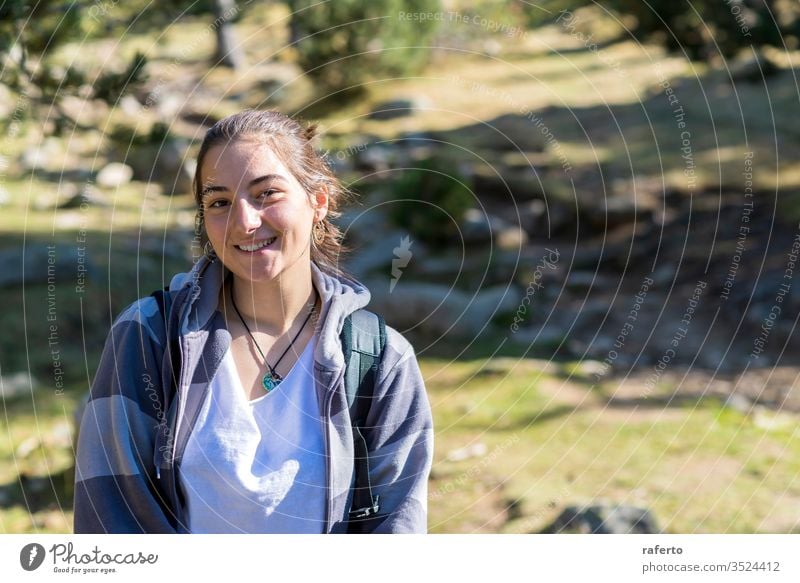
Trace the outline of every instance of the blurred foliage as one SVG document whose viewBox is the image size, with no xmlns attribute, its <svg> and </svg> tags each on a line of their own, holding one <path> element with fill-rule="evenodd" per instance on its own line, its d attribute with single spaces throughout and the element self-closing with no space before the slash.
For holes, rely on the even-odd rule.
<svg viewBox="0 0 800 583">
<path fill-rule="evenodd" d="M 0 4 L 0 64 L 2 71 L 0 82 L 24 98 L 29 106 L 18 108 L 14 120 L 6 120 L 6 125 L 26 119 L 47 119 L 52 121 L 45 130 L 58 135 L 79 125 L 62 106 L 63 97 L 76 96 L 88 100 L 99 100 L 114 106 L 124 94 L 136 92 L 147 80 L 146 67 L 148 60 L 144 53 L 138 51 L 127 63 L 112 59 L 100 72 L 78 59 L 66 67 L 53 58 L 66 43 L 115 35 L 158 29 L 188 15 L 201 15 L 206 18 L 213 17 L 208 29 L 217 32 L 217 44 L 228 41 L 221 53 L 234 55 L 239 48 L 230 25 L 241 16 L 242 10 L 233 0 L 166 0 L 157 11 L 137 4 L 123 5 L 117 0 L 39 0 L 33 4 L 25 0 L 6 0 Z M 218 63 L 226 64 L 225 59 L 217 58 Z M 53 109 L 58 115 L 50 115 Z"/>
<path fill-rule="evenodd" d="M 323 92 L 327 92 L 347 89 L 356 93 L 362 83 L 376 78 L 408 75 L 419 71 L 427 62 L 430 50 L 428 46 L 439 24 L 433 20 L 415 19 L 414 15 L 434 12 L 440 10 L 439 0 L 376 0 L 369 2 L 358 0 L 342 0 L 320 3 L 315 0 L 289 0 L 287 4 L 291 12 L 291 40 L 298 55 L 298 63 L 309 76 L 320 85 Z"/>
<path fill-rule="evenodd" d="M 116 124 L 110 134 L 111 142 L 117 146 L 128 150 L 132 147 L 140 147 L 153 146 L 160 147 L 167 141 L 173 138 L 170 132 L 168 125 L 162 122 L 155 122 L 146 133 L 142 133 L 140 125 L 128 125 L 124 123 Z"/>
<path fill-rule="evenodd" d="M 46 118 L 52 120 L 52 133 L 57 135 L 78 125 L 62 107 L 64 96 L 77 95 L 85 99 L 96 99 L 111 103 L 116 102 L 124 92 L 138 87 L 145 79 L 146 57 L 138 52 L 122 71 L 109 70 L 97 75 L 93 85 L 88 82 L 89 72 L 78 64 L 67 67 L 54 63 L 51 57 L 61 45 L 76 38 L 90 36 L 90 23 L 97 5 L 93 4 L 55 0 L 43 0 L 32 6 L 25 0 L 8 0 L 0 6 L 0 54 L 4 55 L 2 83 L 27 99 L 31 107 L 19 108 L 15 114 L 16 120 L 6 120 L 7 124 L 26 117 L 37 119 L 42 109 Z M 49 114 L 51 109 L 57 111 L 56 117 Z"/>
<path fill-rule="evenodd" d="M 773 46 L 796 45 L 800 36 L 800 3 L 795 0 L 682 0 L 651 0 L 645 3 L 638 0 L 608 0 L 601 3 L 584 0 L 544 0 L 535 8 L 529 8 L 529 26 L 537 26 L 554 20 L 563 27 L 574 26 L 569 13 L 583 7 L 597 5 L 623 21 L 629 33 L 637 40 L 643 42 L 656 42 L 672 52 L 684 52 L 691 60 L 702 60 L 718 55 L 728 58 L 734 56 L 742 49 L 749 46 Z"/>
<path fill-rule="evenodd" d="M 399 179 L 390 183 L 390 206 L 389 219 L 398 227 L 414 233 L 415 237 L 435 247 L 441 247 L 452 243 L 458 235 L 460 223 L 466 211 L 474 205 L 474 196 L 466 184 L 466 179 L 460 172 L 456 163 L 439 157 L 434 157 L 419 163 L 416 167 L 406 170 Z"/>
<path fill-rule="evenodd" d="M 145 79 L 144 67 L 147 61 L 145 55 L 138 51 L 125 69 L 119 73 L 109 72 L 99 77 L 95 82 L 93 86 L 93 97 L 111 103 L 112 103 L 125 93 L 129 86 L 139 86 Z"/>
<path fill-rule="evenodd" d="M 28 0 L 5 0 L 0 6 L 0 53 L 8 54 L 15 45 L 29 52 L 40 53 L 50 50 L 76 36 L 85 34 L 86 30 L 81 4 L 59 0 L 40 0 L 32 5 Z"/>
</svg>

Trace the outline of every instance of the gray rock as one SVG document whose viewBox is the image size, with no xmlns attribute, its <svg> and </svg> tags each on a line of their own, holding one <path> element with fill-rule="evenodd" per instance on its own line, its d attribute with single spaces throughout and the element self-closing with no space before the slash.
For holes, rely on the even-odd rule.
<svg viewBox="0 0 800 583">
<path fill-rule="evenodd" d="M 160 92 L 154 101 L 156 110 L 160 118 L 167 120 L 175 119 L 178 115 L 180 111 L 186 103 L 187 99 L 183 96 L 172 91 L 165 90 Z"/>
<path fill-rule="evenodd" d="M 27 148 L 23 153 L 20 159 L 21 166 L 28 171 L 42 170 L 46 168 L 51 160 L 56 158 L 60 159 L 63 153 L 62 148 L 63 146 L 59 139 L 50 137 L 44 140 L 38 145 Z"/>
<path fill-rule="evenodd" d="M 78 274 L 78 267 L 82 264 L 85 269 L 85 279 L 89 279 L 95 269 L 87 254 L 79 258 L 77 245 L 55 244 L 51 245 L 43 244 L 29 244 L 7 249 L 0 251 L 0 288 L 24 284 L 25 285 L 48 284 L 48 278 L 52 275 L 56 288 L 56 293 L 63 289 L 63 293 L 71 293 L 76 283 Z"/>
<path fill-rule="evenodd" d="M 472 337 L 482 331 L 495 316 L 515 310 L 522 294 L 514 287 L 497 286 L 485 289 L 477 293 L 467 293 L 447 285 L 432 284 L 400 279 L 395 288 L 390 292 L 391 274 L 386 274 L 389 276 L 381 279 L 373 278 L 365 283 L 372 294 L 371 306 L 378 312 L 383 314 L 391 325 L 401 329 L 416 327 L 434 334 L 452 334 L 457 336 Z"/>
<path fill-rule="evenodd" d="M 553 198 L 545 202 L 542 198 L 520 203 L 519 208 L 521 226 L 532 236 L 541 238 L 548 237 L 560 233 L 577 224 L 575 207 L 572 203 L 568 204 Z"/>
<path fill-rule="evenodd" d="M 586 359 L 581 361 L 575 368 L 573 371 L 575 374 L 587 377 L 591 377 L 593 375 L 603 375 L 607 370 L 606 365 L 602 362 L 595 360 L 590 360 Z"/>
<path fill-rule="evenodd" d="M 781 70 L 763 53 L 758 52 L 754 54 L 748 52 L 746 57 L 736 61 L 729 67 L 732 83 L 743 82 L 757 83 Z"/>
<path fill-rule="evenodd" d="M 17 447 L 15 451 L 15 457 L 18 459 L 25 459 L 33 452 L 41 447 L 42 443 L 38 436 L 30 436 L 22 441 Z"/>
<path fill-rule="evenodd" d="M 509 225 L 495 234 L 495 243 L 498 248 L 502 250 L 519 250 L 528 243 L 528 235 L 523 229 L 515 225 Z"/>
<path fill-rule="evenodd" d="M 192 181 L 197 161 L 187 156 L 188 144 L 184 139 L 172 138 L 161 143 L 142 146 L 132 149 L 126 153 L 126 161 L 133 169 L 133 176 L 138 180 L 159 183 L 166 194 L 184 194 L 192 192 Z"/>
<path fill-rule="evenodd" d="M 569 506 L 549 525 L 542 530 L 541 534 L 569 533 L 588 534 L 648 534 L 661 533 L 650 511 L 646 509 L 622 505 L 598 504 L 583 507 Z"/>
<path fill-rule="evenodd" d="M 428 102 L 425 98 L 416 97 L 405 99 L 398 99 L 385 102 L 378 105 L 370 112 L 369 119 L 378 120 L 386 120 L 409 116 L 414 114 L 420 109 L 428 108 Z"/>
<path fill-rule="evenodd" d="M 739 393 L 734 392 L 728 396 L 725 402 L 725 407 L 729 408 L 745 415 L 749 415 L 753 408 L 753 404 L 749 398 Z"/>
<path fill-rule="evenodd" d="M 116 162 L 112 162 L 101 169 L 94 181 L 101 187 L 111 189 L 117 188 L 130 182 L 133 177 L 134 172 L 132 168 L 126 164 Z"/>
<path fill-rule="evenodd" d="M 601 245 L 583 245 L 576 248 L 572 258 L 566 257 L 563 259 L 571 265 L 572 269 L 593 270 L 602 263 L 606 255 Z"/>
<path fill-rule="evenodd" d="M 394 160 L 393 150 L 390 146 L 379 144 L 372 144 L 355 152 L 354 157 L 354 164 L 357 169 L 362 170 L 376 172 L 384 171 L 389 169 Z"/>
<path fill-rule="evenodd" d="M 461 227 L 461 232 L 466 244 L 476 244 L 489 243 L 495 234 L 507 227 L 504 221 L 495 216 L 489 215 L 483 210 L 476 208 L 471 208 L 466 211 L 462 220 Z"/>
<path fill-rule="evenodd" d="M 428 160 L 436 156 L 436 151 L 441 147 L 441 143 L 436 135 L 428 132 L 412 132 L 404 135 L 395 142 L 402 150 L 410 163 L 419 161 Z"/>
<path fill-rule="evenodd" d="M 5 399 L 12 398 L 23 395 L 30 395 L 32 391 L 32 384 L 30 375 L 25 372 L 19 372 L 0 377 L 0 395 Z"/>
<path fill-rule="evenodd" d="M 130 95 L 125 95 L 118 103 L 117 107 L 129 117 L 136 117 L 140 115 L 142 111 L 142 106 L 134 96 Z"/>
<path fill-rule="evenodd" d="M 583 200 L 580 204 L 581 209 L 595 228 L 602 229 L 613 229 L 619 226 L 652 221 L 652 209 L 647 207 L 640 201 L 636 201 L 632 196 L 620 195 L 595 199 Z"/>
<path fill-rule="evenodd" d="M 502 52 L 502 46 L 497 40 L 493 39 L 488 39 L 483 42 L 483 51 L 486 55 L 494 57 L 498 55 Z"/>
<path fill-rule="evenodd" d="M 544 326 L 526 326 L 524 321 L 517 331 L 512 333 L 511 340 L 526 346 L 549 347 L 555 348 L 562 344 L 565 337 L 566 328 L 557 325 L 551 324 Z"/>
<path fill-rule="evenodd" d="M 447 455 L 446 460 L 452 462 L 458 462 L 473 458 L 485 456 L 488 452 L 488 448 L 484 442 L 478 442 L 468 446 L 452 450 Z"/>
<path fill-rule="evenodd" d="M 95 207 L 109 207 L 109 203 L 100 191 L 91 184 L 85 184 L 81 190 L 77 192 L 77 187 L 75 187 L 76 192 L 69 196 L 72 189 L 67 190 L 59 193 L 59 198 L 67 197 L 67 199 L 57 207 L 63 209 L 72 209 L 81 208 L 86 206 Z"/>
<path fill-rule="evenodd" d="M 679 269 L 679 265 L 671 262 L 663 264 L 654 271 L 652 278 L 656 287 L 668 287 L 676 277 L 676 275 Z"/>
<path fill-rule="evenodd" d="M 161 179 L 165 177 L 169 178 L 173 176 L 185 161 L 188 145 L 184 140 L 175 138 L 170 138 L 160 144 L 156 161 L 156 178 Z"/>
<path fill-rule="evenodd" d="M 398 144 L 405 147 L 412 147 L 424 145 L 427 145 L 438 140 L 437 136 L 431 132 L 420 131 L 416 132 L 410 132 L 401 136 L 398 141 Z"/>
<path fill-rule="evenodd" d="M 480 209 L 472 208 L 466 212 L 461 224 L 461 232 L 466 244 L 486 244 L 493 242 L 498 249 L 505 250 L 518 250 L 528 242 L 527 233 L 517 225 L 513 225 L 496 216 L 490 215 Z"/>
<path fill-rule="evenodd" d="M 602 274 L 591 271 L 582 271 L 576 270 L 570 272 L 566 283 L 566 287 L 571 290 L 584 291 L 591 289 L 607 289 L 614 283 L 611 278 Z"/>
</svg>

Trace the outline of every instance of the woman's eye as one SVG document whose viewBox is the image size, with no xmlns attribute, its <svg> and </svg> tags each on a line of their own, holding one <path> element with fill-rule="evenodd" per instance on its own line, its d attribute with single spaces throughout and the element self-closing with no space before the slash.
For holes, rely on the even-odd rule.
<svg viewBox="0 0 800 583">
<path fill-rule="evenodd" d="M 224 199 L 217 199 L 206 204 L 207 208 L 211 209 L 215 209 L 222 208 L 228 204 L 228 201 Z"/>
<path fill-rule="evenodd" d="M 265 197 L 272 196 L 272 195 L 277 193 L 278 191 L 274 189 L 270 188 L 265 190 L 260 193 L 260 196 Z"/>
</svg>

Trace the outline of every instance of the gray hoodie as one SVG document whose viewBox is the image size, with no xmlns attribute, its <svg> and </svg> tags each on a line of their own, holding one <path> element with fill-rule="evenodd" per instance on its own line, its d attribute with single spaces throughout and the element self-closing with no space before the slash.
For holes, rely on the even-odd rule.
<svg viewBox="0 0 800 583">
<path fill-rule="evenodd" d="M 153 297 L 144 298 L 131 305 L 115 320 L 107 340 L 80 428 L 76 468 L 74 527 L 76 533 L 159 533 L 188 532 L 178 477 L 182 456 L 212 378 L 232 339 L 217 308 L 220 289 L 227 272 L 220 262 L 202 258 L 188 274 L 176 275 L 170 286 L 173 302 L 171 326 L 179 326 L 180 378 L 173 384 L 171 360 L 164 322 Z M 430 408 L 413 348 L 399 333 L 387 326 L 386 346 L 377 373 L 373 402 L 364 427 L 370 452 L 370 479 L 374 493 L 380 496 L 380 511 L 364 529 L 375 533 L 426 532 L 427 482 L 432 460 L 433 432 Z M 314 359 L 314 372 L 326 450 L 327 484 L 325 533 L 346 532 L 354 472 L 352 428 L 344 388 L 344 358 L 340 337 L 344 317 L 369 303 L 370 292 L 356 281 L 325 273 L 312 263 L 312 281 L 322 301 Z"/>
</svg>

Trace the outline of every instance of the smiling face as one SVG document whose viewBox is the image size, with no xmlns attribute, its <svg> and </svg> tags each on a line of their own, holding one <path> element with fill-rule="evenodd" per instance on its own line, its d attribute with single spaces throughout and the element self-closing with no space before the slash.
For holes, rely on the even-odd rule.
<svg viewBox="0 0 800 583">
<path fill-rule="evenodd" d="M 220 260 L 237 278 L 256 283 L 276 280 L 290 273 L 310 272 L 309 246 L 313 225 L 324 218 L 327 212 L 327 195 L 323 192 L 309 195 L 268 145 L 254 139 L 241 138 L 211 147 L 203 159 L 200 170 L 204 219 L 207 236 Z"/>
</svg>

